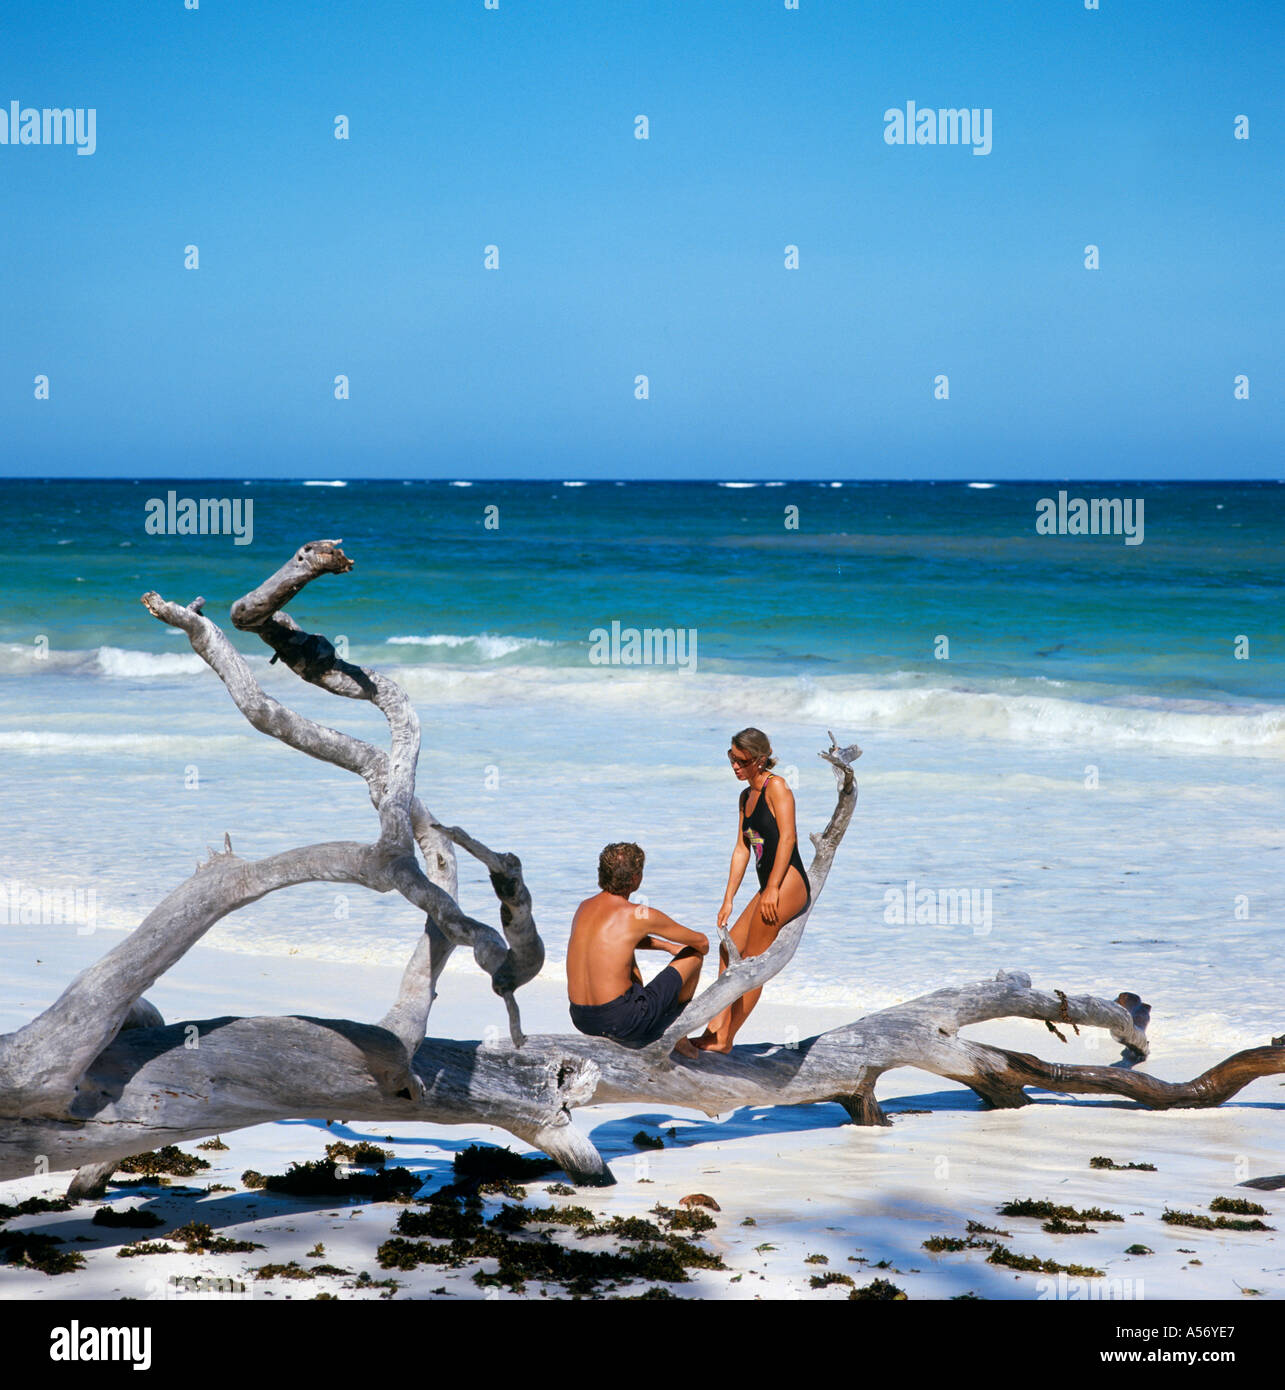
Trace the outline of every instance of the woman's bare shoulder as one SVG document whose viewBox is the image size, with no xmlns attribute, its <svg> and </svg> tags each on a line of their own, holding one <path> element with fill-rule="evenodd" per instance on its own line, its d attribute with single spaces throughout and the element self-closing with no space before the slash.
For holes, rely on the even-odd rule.
<svg viewBox="0 0 1285 1390">
<path fill-rule="evenodd" d="M 788 806 L 793 804 L 793 795 L 785 779 L 777 775 L 773 775 L 767 782 L 765 791 L 769 798 L 769 803 L 774 806 Z"/>
</svg>

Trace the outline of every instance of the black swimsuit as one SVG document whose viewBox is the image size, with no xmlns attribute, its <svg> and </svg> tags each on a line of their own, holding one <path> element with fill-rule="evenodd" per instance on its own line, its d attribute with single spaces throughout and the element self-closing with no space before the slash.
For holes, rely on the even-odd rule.
<svg viewBox="0 0 1285 1390">
<path fill-rule="evenodd" d="M 747 817 L 744 809 L 751 789 L 747 788 L 741 794 L 742 831 L 745 842 L 753 851 L 756 857 L 756 867 L 761 891 L 767 888 L 771 872 L 775 864 L 780 836 L 776 819 L 767 801 L 765 780 L 752 814 Z M 796 840 L 788 863 L 797 869 L 803 881 L 807 895 L 804 908 L 809 907 L 811 900 L 810 883 L 803 865 Z"/>
</svg>

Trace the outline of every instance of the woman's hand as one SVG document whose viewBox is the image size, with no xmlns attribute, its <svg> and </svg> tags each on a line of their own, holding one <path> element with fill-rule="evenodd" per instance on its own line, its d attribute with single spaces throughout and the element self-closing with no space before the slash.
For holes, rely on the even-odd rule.
<svg viewBox="0 0 1285 1390">
<path fill-rule="evenodd" d="M 733 900 L 729 897 L 725 896 L 719 911 L 716 924 L 720 927 L 725 927 L 730 919 L 733 909 Z"/>
<path fill-rule="evenodd" d="M 770 886 L 760 891 L 760 913 L 764 922 L 770 925 L 775 925 L 778 920 L 778 889 Z"/>
</svg>

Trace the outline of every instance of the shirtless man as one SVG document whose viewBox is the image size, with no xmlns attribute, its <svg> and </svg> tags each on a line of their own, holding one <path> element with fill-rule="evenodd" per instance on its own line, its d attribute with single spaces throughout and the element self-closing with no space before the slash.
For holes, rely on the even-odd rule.
<svg viewBox="0 0 1285 1390">
<path fill-rule="evenodd" d="M 654 908 L 633 904 L 627 899 L 641 884 L 644 854 L 636 844 L 619 842 L 607 845 L 600 855 L 598 879 L 602 891 L 582 902 L 574 916 L 566 963 L 571 1021 L 581 1033 L 609 1038 L 627 1047 L 640 1048 L 660 1038 L 693 996 L 704 957 L 709 949 L 708 936 L 685 928 Z M 674 958 L 645 988 L 634 955 L 635 950 L 663 950 Z M 686 1039 L 679 1040 L 674 1052 L 691 1059 L 701 1055 Z"/>
</svg>

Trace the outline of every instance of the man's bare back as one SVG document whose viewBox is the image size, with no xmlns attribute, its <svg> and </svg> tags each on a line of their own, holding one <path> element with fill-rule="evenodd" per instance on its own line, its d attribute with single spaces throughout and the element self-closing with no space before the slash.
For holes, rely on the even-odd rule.
<svg viewBox="0 0 1285 1390">
<path fill-rule="evenodd" d="M 635 955 L 637 949 L 666 949 L 675 955 L 686 946 L 696 946 L 692 940 L 667 940 L 667 928 L 689 939 L 697 936 L 655 909 L 631 903 L 618 895 L 602 891 L 581 903 L 573 920 L 566 962 L 569 1001 L 582 1005 L 604 1005 L 624 993 L 632 982 L 642 983 Z M 708 948 L 708 938 L 700 937 Z M 647 938 L 659 937 L 653 944 Z"/>
<path fill-rule="evenodd" d="M 619 843 L 607 846 L 599 860 L 599 882 L 604 890 L 581 902 L 574 917 L 565 961 L 572 1021 L 581 1032 L 610 1038 L 627 1046 L 643 1046 L 660 1036 L 693 995 L 709 942 L 705 935 L 686 928 L 655 908 L 628 901 L 641 882 L 643 853 L 635 844 Z M 672 958 L 672 963 L 644 988 L 635 955 L 638 949 L 666 951 Z M 683 1039 L 675 1047 L 684 1056 L 695 1057 L 697 1052 Z"/>
</svg>

